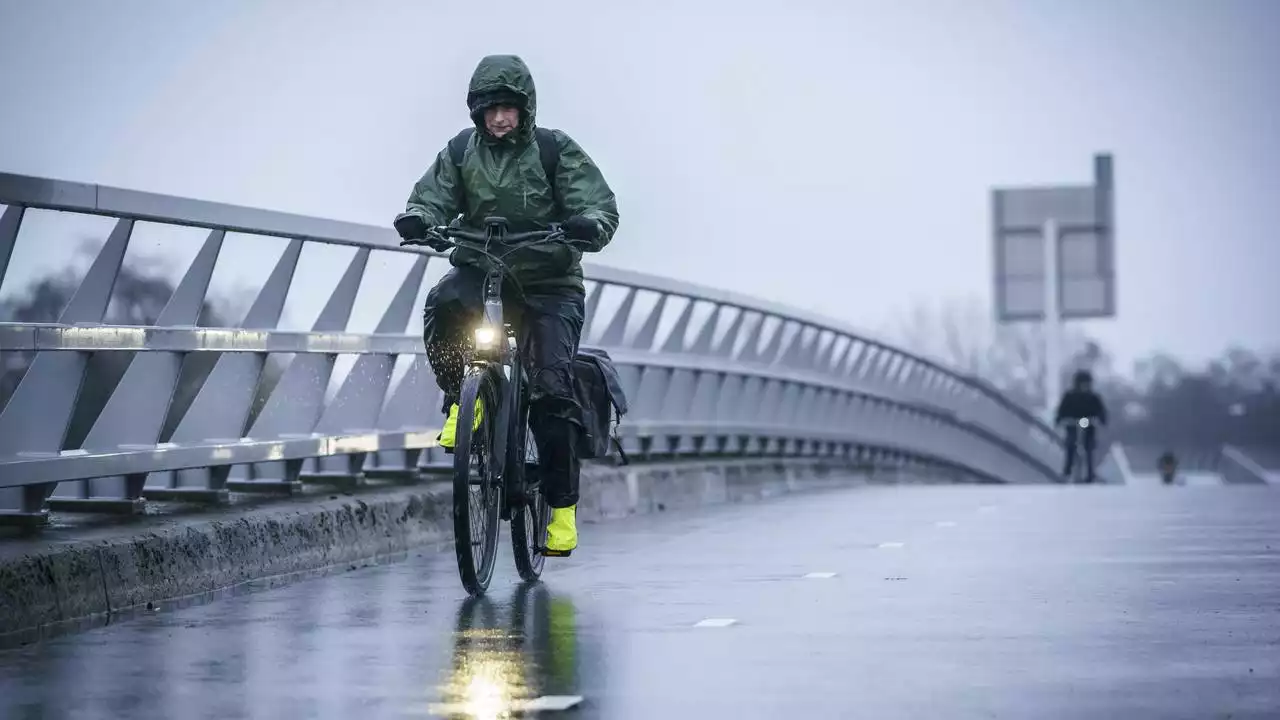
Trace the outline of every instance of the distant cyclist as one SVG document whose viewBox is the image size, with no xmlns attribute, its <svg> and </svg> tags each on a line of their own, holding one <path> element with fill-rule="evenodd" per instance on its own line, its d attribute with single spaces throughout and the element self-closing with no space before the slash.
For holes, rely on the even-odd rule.
<svg viewBox="0 0 1280 720">
<path fill-rule="evenodd" d="M 565 132 L 536 127 L 536 89 L 528 66 L 516 55 L 493 55 L 482 58 L 472 76 L 466 100 L 473 124 L 442 149 L 410 193 L 406 211 L 394 219 L 396 230 L 404 240 L 429 240 L 429 227 L 448 225 L 456 219 L 464 226 L 481 230 L 486 216 L 506 217 L 511 232 L 539 231 L 555 221 L 562 224 L 568 241 L 527 247 L 505 255 L 515 283 L 503 286 L 504 299 L 519 312 L 531 380 L 530 422 L 540 460 L 539 471 L 552 512 L 546 550 L 548 555 L 565 555 L 577 546 L 576 513 L 580 467 L 575 448 L 582 425 L 581 409 L 575 399 L 573 365 L 585 319 L 585 291 L 580 260 L 583 252 L 598 252 L 610 242 L 620 221 L 614 194 L 590 156 Z M 482 288 L 488 261 L 485 255 L 460 247 L 449 255 L 453 267 L 428 294 L 424 310 L 424 341 L 428 360 L 444 393 L 443 411 L 448 416 L 438 442 L 448 450 L 454 446 L 467 341 L 482 316 Z M 483 407 L 476 408 L 475 426 L 481 422 Z"/>
<path fill-rule="evenodd" d="M 1172 450 L 1167 450 L 1158 458 L 1157 465 L 1163 485 L 1175 485 L 1177 478 L 1177 472 L 1178 462 L 1176 457 Z"/>
<path fill-rule="evenodd" d="M 1090 421 L 1084 431 L 1083 442 L 1086 458 L 1086 483 L 1094 482 L 1094 463 L 1093 452 L 1095 445 L 1095 424 L 1107 425 L 1107 411 L 1102 399 L 1092 388 L 1092 375 L 1086 370 L 1079 370 L 1074 374 L 1072 387 L 1064 393 L 1058 405 L 1055 418 L 1055 427 L 1060 427 L 1066 421 L 1070 421 L 1066 429 L 1066 443 L 1067 449 L 1065 465 L 1063 472 L 1065 477 L 1070 478 L 1074 466 L 1076 446 L 1080 431 L 1079 420 L 1086 419 Z"/>
</svg>

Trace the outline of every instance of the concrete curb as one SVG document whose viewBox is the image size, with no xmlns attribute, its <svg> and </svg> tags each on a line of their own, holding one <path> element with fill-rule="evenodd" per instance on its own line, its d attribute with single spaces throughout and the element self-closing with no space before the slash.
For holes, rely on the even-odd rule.
<svg viewBox="0 0 1280 720">
<path fill-rule="evenodd" d="M 424 545 L 446 543 L 452 539 L 450 485 L 441 483 L 409 488 L 378 489 L 343 498 L 303 498 L 285 507 L 277 505 L 223 513 L 216 517 L 154 518 L 68 540 L 54 541 L 19 555 L 0 558 L 0 647 L 38 640 L 95 624 L 136 609 L 209 594 L 254 581 L 329 568 L 399 554 Z M 748 501 L 800 490 L 851 484 L 850 469 L 814 460 L 769 460 L 679 463 L 618 467 L 584 466 L 578 517 L 588 522 L 667 510 Z"/>
</svg>

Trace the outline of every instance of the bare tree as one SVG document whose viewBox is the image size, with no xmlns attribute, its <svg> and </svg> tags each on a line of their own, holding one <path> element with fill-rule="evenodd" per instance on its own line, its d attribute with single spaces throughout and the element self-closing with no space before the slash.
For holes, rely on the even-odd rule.
<svg viewBox="0 0 1280 720">
<path fill-rule="evenodd" d="M 905 348 L 936 359 L 962 372 L 981 378 L 1027 407 L 1038 410 L 1045 406 L 1044 389 L 1045 364 L 1043 331 L 1036 323 L 996 324 L 988 307 L 979 298 L 970 297 L 960 301 L 942 301 L 935 305 L 919 304 L 912 307 L 888 333 Z M 1112 359 L 1099 345 L 1068 325 L 1063 334 L 1063 376 L 1064 382 L 1076 368 L 1086 367 L 1101 375 L 1110 375 Z"/>
<path fill-rule="evenodd" d="M 1227 442 L 1280 447 L 1280 353 L 1265 354 L 1234 346 L 1202 370 L 1188 369 L 1167 353 L 1157 352 L 1135 363 L 1130 374 L 1117 373 L 1112 356 L 1097 342 L 1069 326 L 1064 332 L 1064 383 L 1076 369 L 1091 369 L 1097 388 L 1110 409 L 1111 422 L 1105 439 L 1152 445 L 1216 447 Z M 1037 324 L 998 325 L 979 298 L 928 305 L 916 305 L 886 334 L 910 350 L 936 358 L 962 372 L 980 377 L 1032 410 L 1043 410 L 1044 348 L 1042 330 Z"/>
</svg>

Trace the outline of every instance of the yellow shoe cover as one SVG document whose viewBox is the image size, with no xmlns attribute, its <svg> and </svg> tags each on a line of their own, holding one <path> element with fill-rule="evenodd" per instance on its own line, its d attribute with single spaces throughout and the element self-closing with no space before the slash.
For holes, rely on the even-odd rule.
<svg viewBox="0 0 1280 720">
<path fill-rule="evenodd" d="M 551 557 L 568 557 L 577 546 L 576 517 L 576 505 L 565 508 L 553 508 L 551 521 L 548 527 L 548 533 L 547 546 L 545 554 Z"/>
<path fill-rule="evenodd" d="M 459 415 L 459 405 L 455 403 L 451 407 L 444 426 L 438 437 L 438 444 L 442 447 L 448 449 L 454 448 L 456 444 L 456 431 Z M 479 428 L 482 421 L 484 408 L 483 401 L 478 399 L 476 404 L 475 415 L 472 428 L 473 432 Z"/>
</svg>

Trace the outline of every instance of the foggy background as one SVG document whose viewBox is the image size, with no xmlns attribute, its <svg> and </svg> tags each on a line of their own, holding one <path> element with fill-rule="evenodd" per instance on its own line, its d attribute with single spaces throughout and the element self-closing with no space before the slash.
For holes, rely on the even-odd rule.
<svg viewBox="0 0 1280 720">
<path fill-rule="evenodd" d="M 468 124 L 464 92 L 475 62 L 486 53 L 518 53 L 527 60 L 537 81 L 540 124 L 568 131 L 598 162 L 619 197 L 622 229 L 596 262 L 682 278 L 810 309 L 952 360 L 932 325 L 944 325 L 979 348 L 991 342 L 989 189 L 992 185 L 1089 183 L 1094 152 L 1115 153 L 1118 319 L 1073 324 L 1073 333 L 1097 339 L 1122 372 L 1157 350 L 1199 366 L 1237 344 L 1267 354 L 1279 349 L 1280 131 L 1280 2 L 1256 1 L 948 1 L 736 3 L 449 3 L 406 0 L 221 0 L 213 4 L 154 0 L 0 0 L 0 62 L 5 78 L 0 126 L 0 169 L 384 225 L 402 208 L 409 189 L 449 137 Z M 77 243 L 109 231 L 110 221 L 30 212 L 0 297 L 12 299 L 29 278 L 86 260 Z M 285 242 L 244 236 L 229 240 L 212 291 L 233 301 L 264 278 Z M 198 249 L 199 231 L 139 226 L 132 249 L 177 278 Z M 286 311 L 286 327 L 308 327 L 351 254 L 340 248 L 307 249 L 297 275 L 315 288 L 309 317 Z M 362 289 L 361 305 L 379 309 L 408 267 L 386 267 L 386 286 Z"/>
</svg>

